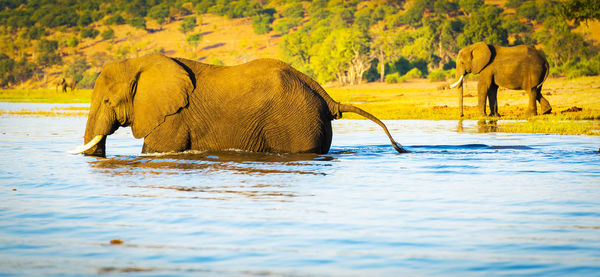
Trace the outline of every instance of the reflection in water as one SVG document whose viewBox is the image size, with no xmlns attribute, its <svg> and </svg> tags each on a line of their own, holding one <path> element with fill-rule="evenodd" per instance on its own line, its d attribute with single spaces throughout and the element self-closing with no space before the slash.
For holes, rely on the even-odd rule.
<svg viewBox="0 0 600 277">
<path fill-rule="evenodd" d="M 243 174 L 265 174 L 280 173 L 295 174 L 326 175 L 321 172 L 315 172 L 314 167 L 323 166 L 318 162 L 333 161 L 334 157 L 312 154 L 290 154 L 256 153 L 240 151 L 202 152 L 195 151 L 193 152 L 160 154 L 144 155 L 139 157 L 119 156 L 108 158 L 99 158 L 90 162 L 91 166 L 101 172 L 109 174 L 135 174 L 140 168 L 149 169 L 146 173 L 159 174 L 170 174 L 201 173 L 208 174 L 225 172 Z"/>
<path fill-rule="evenodd" d="M 483 133 L 498 132 L 498 124 L 497 126 L 498 121 L 496 120 L 479 120 L 477 121 L 478 131 L 479 133 Z"/>
<path fill-rule="evenodd" d="M 89 163 L 95 172 L 118 178 L 129 178 L 136 175 L 145 178 L 151 178 L 186 175 L 192 178 L 198 178 L 198 182 L 183 182 L 179 184 L 172 184 L 168 183 L 156 184 L 135 183 L 128 186 L 132 188 L 139 188 L 144 189 L 144 193 L 126 196 L 133 197 L 166 197 L 157 190 L 186 193 L 173 196 L 175 198 L 192 198 L 230 200 L 240 196 L 260 200 L 274 199 L 278 201 L 289 201 L 290 198 L 299 196 L 296 192 L 290 191 L 289 177 L 306 175 L 319 176 L 325 176 L 324 167 L 331 166 L 334 157 L 312 154 L 288 154 L 256 153 L 240 151 L 203 152 L 197 151 L 178 153 L 143 155 L 139 157 L 129 156 L 118 156 L 110 158 L 93 158 Z M 207 183 L 202 181 L 211 176 L 229 176 L 225 182 L 216 184 L 212 182 Z M 253 181 L 252 176 L 259 178 Z M 240 177 L 231 177 L 235 175 Z"/>
</svg>

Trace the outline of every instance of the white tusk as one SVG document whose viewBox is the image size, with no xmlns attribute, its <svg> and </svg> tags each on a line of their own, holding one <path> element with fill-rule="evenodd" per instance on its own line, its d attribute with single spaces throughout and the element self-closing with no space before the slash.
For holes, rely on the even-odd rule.
<svg viewBox="0 0 600 277">
<path fill-rule="evenodd" d="M 462 82 L 464 75 L 461 75 L 461 76 L 458 81 L 449 86 L 449 88 L 454 88 L 456 87 Z"/>
<path fill-rule="evenodd" d="M 74 155 L 79 154 L 83 152 L 88 150 L 93 147 L 101 141 L 104 137 L 103 135 L 96 135 L 91 141 L 84 145 L 77 147 L 75 150 L 69 151 L 69 153 Z"/>
</svg>

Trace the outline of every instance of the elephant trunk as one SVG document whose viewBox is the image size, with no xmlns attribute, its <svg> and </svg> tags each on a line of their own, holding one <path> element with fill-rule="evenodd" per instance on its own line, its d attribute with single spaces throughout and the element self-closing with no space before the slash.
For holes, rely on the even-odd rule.
<svg viewBox="0 0 600 277">
<path fill-rule="evenodd" d="M 93 102 L 92 108 L 88 117 L 84 138 L 84 145 L 71 152 L 73 154 L 78 154 L 82 153 L 85 155 L 101 157 L 106 157 L 106 137 L 114 132 L 120 126 L 117 120 L 114 111 Z"/>
</svg>

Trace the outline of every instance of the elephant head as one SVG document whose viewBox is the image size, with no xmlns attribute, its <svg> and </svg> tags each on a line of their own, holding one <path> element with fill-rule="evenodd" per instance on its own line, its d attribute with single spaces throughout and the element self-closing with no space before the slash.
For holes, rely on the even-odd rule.
<svg viewBox="0 0 600 277">
<path fill-rule="evenodd" d="M 131 126 L 134 137 L 143 138 L 165 121 L 165 117 L 176 113 L 182 108 L 188 105 L 188 94 L 192 92 L 194 88 L 193 78 L 179 63 L 168 57 L 158 54 L 152 54 L 141 57 L 107 64 L 103 69 L 95 84 L 91 99 L 91 104 L 84 137 L 84 145 L 73 152 L 104 157 L 106 136 L 112 134 L 121 126 Z"/>
<path fill-rule="evenodd" d="M 492 53 L 487 43 L 479 42 L 461 49 L 458 54 L 456 64 L 456 77 L 458 80 L 449 87 L 451 88 L 458 87 L 460 91 L 459 96 L 459 105 L 460 115 L 463 116 L 463 79 L 465 75 L 471 73 L 478 74 L 491 62 Z"/>
</svg>

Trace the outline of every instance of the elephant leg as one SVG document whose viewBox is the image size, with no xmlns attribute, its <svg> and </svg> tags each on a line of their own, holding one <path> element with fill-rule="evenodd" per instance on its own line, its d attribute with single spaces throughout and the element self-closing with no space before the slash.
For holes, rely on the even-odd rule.
<svg viewBox="0 0 600 277">
<path fill-rule="evenodd" d="M 541 113 L 544 114 L 550 114 L 552 110 L 552 108 L 549 102 L 543 96 L 541 92 L 542 91 L 542 87 L 540 85 L 540 87 L 536 89 L 536 100 L 540 103 L 541 107 Z"/>
<path fill-rule="evenodd" d="M 489 117 L 490 116 L 495 116 L 499 117 L 498 108 L 497 95 L 498 85 L 492 83 L 489 88 L 488 91 L 487 95 L 489 103 L 490 111 Z"/>
<path fill-rule="evenodd" d="M 165 121 L 144 138 L 144 145 L 142 149 L 142 153 L 171 152 L 179 152 L 190 149 L 190 141 L 189 130 L 183 121 L 180 113 L 165 117 Z"/>
<path fill-rule="evenodd" d="M 491 77 L 489 80 L 483 76 L 480 75 L 480 79 L 478 83 L 478 107 L 480 116 L 485 116 L 487 115 L 486 110 L 486 102 L 491 84 Z"/>
<path fill-rule="evenodd" d="M 531 116 L 536 115 L 537 115 L 537 105 L 536 101 L 537 97 L 536 98 L 537 92 L 536 88 L 532 88 L 528 90 L 529 101 L 527 115 Z"/>
</svg>

